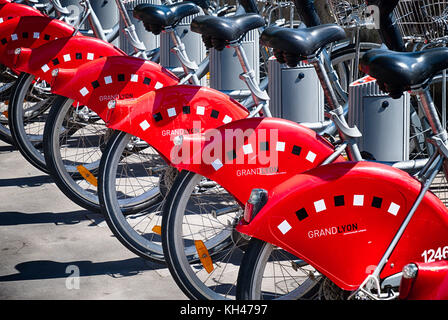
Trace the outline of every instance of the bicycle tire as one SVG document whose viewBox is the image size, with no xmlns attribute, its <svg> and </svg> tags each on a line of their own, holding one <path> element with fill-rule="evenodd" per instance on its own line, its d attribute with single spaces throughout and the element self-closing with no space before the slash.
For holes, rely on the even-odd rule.
<svg viewBox="0 0 448 320">
<path fill-rule="evenodd" d="M 317 271 L 301 260 L 297 258 L 297 262 L 289 264 L 282 264 L 283 259 L 279 256 L 284 255 L 286 260 L 290 254 L 282 252 L 283 250 L 277 249 L 271 244 L 253 237 L 248 245 L 239 269 L 237 284 L 237 299 L 242 300 L 271 300 L 277 298 L 283 300 L 296 300 L 303 299 L 308 300 L 318 298 L 318 295 L 322 278 Z M 269 272 L 269 276 L 264 279 L 265 272 Z M 303 282 L 299 283 L 299 278 L 306 278 Z M 298 275 L 299 270 L 305 275 Z M 306 267 L 313 270 L 305 270 Z M 277 279 L 282 276 L 284 279 Z M 307 276 L 306 272 L 310 272 Z"/>
<path fill-rule="evenodd" d="M 101 156 L 101 149 L 103 149 L 107 140 L 107 129 L 104 123 L 98 118 L 91 122 L 89 117 L 83 118 L 77 116 L 72 100 L 62 96 L 56 96 L 45 123 L 43 143 L 43 148 L 46 166 L 52 179 L 63 193 L 73 202 L 86 209 L 93 212 L 101 212 L 97 194 L 97 189 L 95 184 Z"/>
<path fill-rule="evenodd" d="M 213 218 L 208 215 L 203 219 L 198 211 L 192 214 L 198 217 L 190 224 L 183 223 L 189 219 L 186 207 L 195 202 L 187 203 L 196 187 L 201 183 L 202 176 L 185 170 L 180 172 L 164 203 L 162 226 L 162 242 L 165 259 L 171 274 L 179 287 L 190 299 L 208 300 L 231 299 L 235 297 L 236 281 L 237 270 L 229 264 L 236 260 L 240 261 L 247 241 L 245 237 L 238 238 L 240 234 L 234 232 L 234 228 L 242 211 L 239 207 L 223 216 Z M 212 193 L 205 193 L 199 196 L 204 196 L 212 203 L 215 210 L 225 209 L 232 196 L 225 195 L 225 191 L 221 194 L 215 193 L 225 200 L 210 200 Z M 201 253 L 196 244 L 198 240 L 201 247 L 205 246 L 207 250 L 206 254 L 208 261 L 213 263 L 213 267 L 205 265 L 200 258 Z M 199 276 L 206 277 L 207 285 Z M 221 228 L 214 233 L 213 226 Z M 224 260 L 225 266 L 222 270 L 220 266 Z M 230 204 L 231 209 L 237 202 Z M 227 224 L 228 219 L 233 223 Z M 219 192 L 219 185 L 215 188 Z M 223 203 L 219 206 L 218 201 Z M 208 239 L 207 235 L 213 236 Z M 202 220 L 204 225 L 200 226 Z M 185 239 L 183 238 L 185 228 Z M 221 269 L 223 273 L 218 273 Z"/>
<path fill-rule="evenodd" d="M 13 88 L 17 79 L 9 72 L 7 68 L 0 64 L 0 139 L 4 142 L 12 145 L 14 144 L 9 127 L 8 120 L 8 115 L 7 111 L 10 98 Z"/>
<path fill-rule="evenodd" d="M 36 168 L 43 172 L 48 174 L 49 172 L 46 166 L 42 148 L 43 129 L 46 118 L 46 113 L 51 106 L 52 95 L 42 97 L 44 103 L 41 105 L 37 104 L 37 111 L 32 110 L 35 106 L 29 108 L 28 113 L 31 109 L 31 116 L 25 119 L 26 115 L 24 102 L 28 99 L 33 100 L 33 96 L 30 92 L 33 88 L 34 76 L 30 74 L 22 73 L 18 78 L 16 82 L 15 88 L 11 95 L 10 103 L 8 109 L 10 131 L 15 145 L 26 160 Z M 28 128 L 24 128 L 29 125 L 29 130 L 35 130 L 34 124 L 38 125 L 36 133 L 30 134 L 27 133 Z M 36 95 L 36 100 L 42 99 Z M 34 111 L 37 115 L 32 115 Z M 35 102 L 30 100 L 30 103 Z"/>
<path fill-rule="evenodd" d="M 132 138 L 132 135 L 119 131 L 115 131 L 111 136 L 101 159 L 98 181 L 98 195 L 102 212 L 110 229 L 119 241 L 132 252 L 141 257 L 154 262 L 164 263 L 163 251 L 160 242 L 160 236 L 157 228 L 160 224 L 161 216 L 161 210 L 157 210 L 161 205 L 162 197 L 160 194 L 160 187 L 154 183 L 151 188 L 151 181 L 148 181 L 148 188 L 142 188 L 142 195 L 134 196 L 130 198 L 130 204 L 126 206 L 126 198 L 118 199 L 125 190 L 119 191 L 117 172 L 128 172 L 127 163 L 121 163 L 126 158 L 126 162 L 130 156 L 123 156 L 129 142 Z M 155 169 L 164 162 L 161 156 L 153 149 L 149 148 L 148 153 L 152 152 L 155 158 L 150 163 Z M 134 225 L 131 224 L 131 218 L 138 222 Z M 149 165 L 145 161 L 145 174 Z M 160 175 L 154 179 L 159 179 L 158 184 L 160 183 Z M 157 174 L 158 170 L 152 170 Z M 119 170 L 120 165 L 124 168 Z M 139 229 L 135 229 L 136 224 Z"/>
<path fill-rule="evenodd" d="M 351 43 L 345 43 L 338 45 L 338 47 L 330 52 L 330 59 L 332 63 L 333 67 L 337 73 L 339 77 L 339 81 L 346 94 L 348 94 L 348 88 L 351 82 L 357 79 L 352 79 L 352 74 L 349 70 L 350 66 L 348 62 L 352 62 L 356 54 L 356 49 L 355 44 Z M 360 59 L 363 54 L 372 49 L 376 49 L 380 47 L 380 45 L 376 43 L 365 42 L 360 42 Z M 358 73 L 358 76 L 360 77 L 363 75 Z"/>
</svg>

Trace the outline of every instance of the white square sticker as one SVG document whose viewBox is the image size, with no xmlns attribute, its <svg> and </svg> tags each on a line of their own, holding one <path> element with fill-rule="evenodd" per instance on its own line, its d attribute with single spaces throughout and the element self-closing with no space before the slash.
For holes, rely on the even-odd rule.
<svg viewBox="0 0 448 320">
<path fill-rule="evenodd" d="M 313 163 L 316 158 L 316 154 L 310 151 L 307 155 L 306 158 L 309 162 Z"/>
<path fill-rule="evenodd" d="M 155 89 L 159 89 L 163 87 L 163 84 L 159 82 L 157 82 L 155 86 Z"/>
<path fill-rule="evenodd" d="M 396 216 L 400 208 L 401 207 L 397 204 L 393 202 L 392 202 L 389 207 L 388 212 L 395 216 Z"/>
<path fill-rule="evenodd" d="M 278 229 L 282 232 L 283 236 L 285 234 L 292 229 L 292 228 L 289 223 L 285 220 L 279 225 L 278 224 Z"/>
<path fill-rule="evenodd" d="M 48 65 L 46 64 L 41 67 L 41 68 L 44 73 L 45 73 L 50 69 Z"/>
<path fill-rule="evenodd" d="M 169 118 L 170 117 L 172 117 L 176 115 L 176 111 L 175 108 L 171 108 L 167 110 Z"/>
<path fill-rule="evenodd" d="M 284 152 L 285 150 L 285 142 L 277 142 L 276 145 L 276 151 L 279 151 Z"/>
<path fill-rule="evenodd" d="M 104 78 L 105 84 L 108 84 L 112 83 L 112 77 L 111 76 L 107 76 L 105 77 Z"/>
<path fill-rule="evenodd" d="M 223 165 L 220 159 L 217 159 L 213 161 L 212 164 L 212 165 L 216 172 L 217 171 L 223 166 Z"/>
<path fill-rule="evenodd" d="M 86 96 L 89 92 L 87 88 L 85 87 L 81 89 L 80 92 L 82 96 Z"/>
<path fill-rule="evenodd" d="M 150 127 L 150 125 L 147 120 L 142 121 L 140 124 L 140 126 L 144 132 L 145 131 Z"/>
<path fill-rule="evenodd" d="M 205 107 L 199 106 L 198 105 L 196 112 L 198 115 L 204 115 L 205 113 Z"/>
<path fill-rule="evenodd" d="M 317 213 L 323 211 L 324 211 L 326 210 L 326 206 L 324 201 L 323 199 L 315 202 L 314 203 L 315 209 Z"/>
<path fill-rule="evenodd" d="M 354 195 L 353 205 L 356 206 L 363 206 L 364 199 L 364 195 Z"/>
<path fill-rule="evenodd" d="M 245 155 L 253 153 L 253 149 L 251 144 L 248 144 L 243 146 L 243 150 L 244 154 L 247 154 Z"/>
<path fill-rule="evenodd" d="M 232 118 L 230 116 L 226 115 L 223 120 L 223 123 L 226 124 L 232 121 Z"/>
</svg>

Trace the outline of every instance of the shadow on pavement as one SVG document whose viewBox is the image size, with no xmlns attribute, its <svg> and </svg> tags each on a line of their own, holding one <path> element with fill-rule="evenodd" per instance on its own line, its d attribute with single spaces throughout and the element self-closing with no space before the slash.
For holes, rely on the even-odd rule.
<svg viewBox="0 0 448 320">
<path fill-rule="evenodd" d="M 11 152 L 16 150 L 16 148 L 14 146 L 10 145 L 2 145 L 4 146 L 0 146 L 0 153 L 5 152 Z"/>
<path fill-rule="evenodd" d="M 79 261 L 67 262 L 59 262 L 43 260 L 26 262 L 18 264 L 15 267 L 18 273 L 9 275 L 0 276 L 0 282 L 4 282 L 30 280 L 39 280 L 48 279 L 67 278 L 73 274 L 73 265 L 78 268 L 80 277 L 103 275 L 108 275 L 114 278 L 118 278 L 134 276 L 146 271 L 166 268 L 166 265 L 150 262 L 138 257 L 124 260 L 103 262 Z"/>
<path fill-rule="evenodd" d="M 49 212 L 32 213 L 12 212 L 0 212 L 0 226 L 20 225 L 27 224 L 38 224 L 53 223 L 56 225 L 66 225 L 77 224 L 83 221 L 93 220 L 87 216 L 87 213 L 92 214 L 85 210 L 80 210 L 78 211 L 53 213 Z M 93 223 L 89 226 L 97 225 Z"/>
<path fill-rule="evenodd" d="M 40 186 L 44 184 L 53 183 L 53 181 L 51 177 L 47 175 L 43 175 L 39 176 L 25 177 L 20 178 L 2 179 L 0 179 L 0 187 L 16 186 L 21 188 L 32 187 L 36 187 Z"/>
</svg>

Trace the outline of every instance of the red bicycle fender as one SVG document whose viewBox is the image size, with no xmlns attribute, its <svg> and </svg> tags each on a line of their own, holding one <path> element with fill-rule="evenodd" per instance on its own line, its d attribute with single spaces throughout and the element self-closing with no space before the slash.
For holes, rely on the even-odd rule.
<svg viewBox="0 0 448 320">
<path fill-rule="evenodd" d="M 333 146 L 312 130 L 288 120 L 276 118 L 251 118 L 233 122 L 212 131 L 208 131 L 202 141 L 198 143 L 198 137 L 185 137 L 182 152 L 178 168 L 188 170 L 202 175 L 218 183 L 229 192 L 242 204 L 248 200 L 251 190 L 255 188 L 263 188 L 268 190 L 284 181 L 293 175 L 309 170 L 317 166 L 335 151 Z M 343 157 L 339 157 L 336 161 L 345 161 Z M 185 158 L 185 154 L 192 156 Z"/>
<path fill-rule="evenodd" d="M 401 299 L 412 300 L 448 300 L 448 260 L 441 261 L 437 261 L 429 263 L 423 263 L 419 262 L 415 263 L 417 265 L 418 271 L 416 278 L 408 279 L 402 278 L 402 281 L 400 285 L 400 294 L 404 291 L 406 291 L 406 297 L 400 297 Z"/>
<path fill-rule="evenodd" d="M 372 273 L 379 262 L 417 197 L 422 185 L 406 173 L 395 168 L 369 162 L 346 162 L 318 167 L 305 173 L 296 175 L 270 191 L 268 202 L 249 224 L 240 223 L 236 230 L 280 247 L 303 259 L 344 290 L 353 290 L 358 288 L 367 275 Z M 422 261 L 425 250 L 447 246 L 448 222 L 448 210 L 434 194 L 428 191 L 381 273 L 381 278 L 401 272 L 404 266 L 411 261 Z"/>
<path fill-rule="evenodd" d="M 70 36 L 74 33 L 74 28 L 67 24 L 58 20 L 43 16 L 25 16 L 23 17 L 17 17 L 0 24 L 0 63 L 12 68 L 15 55 L 14 53 L 16 48 L 36 48 L 50 41 L 60 38 Z"/>
<path fill-rule="evenodd" d="M 8 20 L 16 17 L 31 16 L 43 16 L 45 15 L 38 10 L 26 5 L 16 3 L 12 3 L 3 1 L 4 2 L 0 2 L 0 24 Z"/>
<path fill-rule="evenodd" d="M 51 83 L 51 88 L 53 93 L 72 99 L 80 104 L 85 105 L 95 112 L 104 120 L 107 115 L 107 105 L 110 100 L 118 100 L 136 98 L 148 92 L 161 87 L 177 85 L 179 79 L 158 64 L 138 58 L 127 56 L 111 56 L 97 59 L 93 61 L 85 63 L 76 69 L 58 69 L 58 75 L 54 77 Z"/>
<path fill-rule="evenodd" d="M 54 40 L 39 47 L 34 49 L 26 48 L 21 48 L 20 52 L 16 54 L 14 61 L 14 69 L 18 71 L 27 73 L 50 83 L 52 80 L 52 71 L 56 68 L 76 68 L 85 63 L 101 57 L 114 56 L 122 56 L 126 55 L 123 51 L 104 41 L 93 37 L 75 37 L 71 36 Z"/>
<path fill-rule="evenodd" d="M 169 161 L 174 145 L 173 139 L 178 135 L 201 133 L 210 128 L 216 128 L 227 122 L 247 117 L 249 112 L 237 102 L 219 91 L 205 87 L 185 85 L 166 87 L 146 94 L 136 99 L 129 99 L 118 102 L 115 108 L 106 116 L 106 122 L 108 127 L 129 133 L 146 141 Z"/>
</svg>

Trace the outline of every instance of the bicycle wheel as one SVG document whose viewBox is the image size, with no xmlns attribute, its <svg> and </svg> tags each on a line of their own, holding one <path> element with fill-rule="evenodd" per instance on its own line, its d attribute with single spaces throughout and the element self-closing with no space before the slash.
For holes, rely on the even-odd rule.
<svg viewBox="0 0 448 320">
<path fill-rule="evenodd" d="M 249 243 L 240 266 L 237 283 L 237 299 L 244 300 L 270 300 L 274 299 L 293 300 L 304 299 L 308 300 L 313 299 L 318 299 L 323 278 L 319 272 L 302 260 L 295 257 L 287 252 L 259 239 L 252 238 Z"/>
<path fill-rule="evenodd" d="M 235 298 L 237 274 L 248 238 L 234 230 L 242 214 L 242 209 L 230 194 L 225 191 L 221 186 L 194 173 L 183 170 L 179 175 L 166 199 L 163 209 L 162 232 L 162 238 L 163 250 L 167 264 L 174 279 L 183 292 L 191 299 L 207 299 L 211 300 Z"/>
<path fill-rule="evenodd" d="M 348 95 L 349 85 L 354 81 L 365 75 L 360 71 L 356 73 L 356 79 L 354 79 L 353 73 L 351 69 L 353 65 L 353 62 L 357 55 L 355 44 L 347 43 L 345 44 L 337 45 L 330 53 L 331 63 L 339 79 L 339 83 L 342 89 L 346 95 Z M 362 42 L 360 45 L 359 54 L 358 58 L 360 58 L 368 51 L 372 49 L 379 48 L 380 46 L 379 44 L 366 42 Z M 339 97 L 341 104 L 348 102 L 343 97 Z"/>
<path fill-rule="evenodd" d="M 16 80 L 17 80 L 17 76 L 4 66 L 0 64 L 0 140 L 1 140 L 9 144 L 13 144 L 13 141 L 9 127 L 8 120 L 8 106 L 11 93 Z"/>
<path fill-rule="evenodd" d="M 109 136 L 113 130 L 108 129 L 103 121 L 92 111 L 85 106 L 74 105 L 72 100 L 65 97 L 58 96 L 54 101 L 45 124 L 43 146 L 46 166 L 53 179 L 61 191 L 74 202 L 88 210 L 100 213 L 100 207 L 97 194 L 97 175 L 101 157 Z"/>
<path fill-rule="evenodd" d="M 45 122 L 49 110 L 55 97 L 50 92 L 48 84 L 44 81 L 33 81 L 35 80 L 33 75 L 22 73 L 16 82 L 16 86 L 11 96 L 11 100 L 8 108 L 9 124 L 12 136 L 16 146 L 24 157 L 36 168 L 46 173 L 49 173 L 46 167 L 43 152 L 43 134 Z"/>
<path fill-rule="evenodd" d="M 117 131 L 111 136 L 101 159 L 98 181 L 98 195 L 102 211 L 112 232 L 123 245 L 136 254 L 151 261 L 164 262 L 162 247 L 160 241 L 161 209 L 160 208 L 164 190 L 169 189 L 168 183 L 172 168 L 168 166 L 160 155 L 146 143 L 124 132 Z"/>
</svg>

